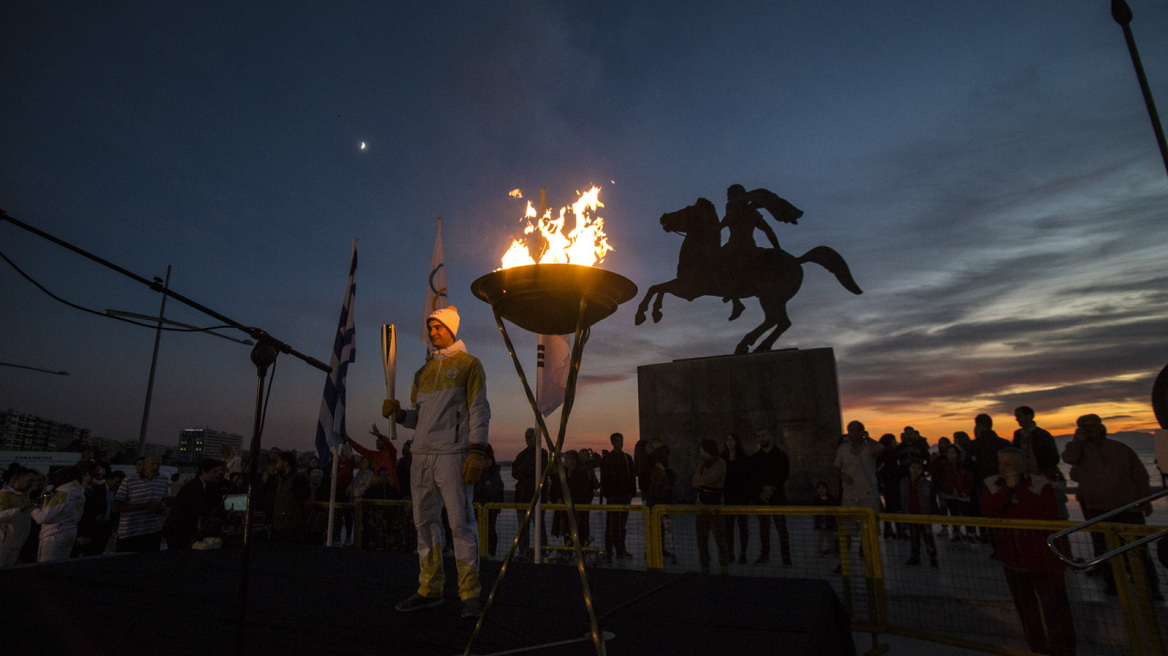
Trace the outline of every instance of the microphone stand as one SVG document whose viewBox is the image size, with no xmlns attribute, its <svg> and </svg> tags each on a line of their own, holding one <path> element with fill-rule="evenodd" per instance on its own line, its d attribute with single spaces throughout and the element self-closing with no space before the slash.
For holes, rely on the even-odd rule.
<svg viewBox="0 0 1168 656">
<path fill-rule="evenodd" d="M 257 369 L 257 385 L 254 420 L 248 471 L 248 491 L 244 517 L 243 540 L 243 555 L 240 573 L 240 602 L 239 619 L 237 627 L 236 654 L 241 656 L 244 652 L 252 548 L 251 531 L 254 509 L 254 495 L 263 424 L 263 401 L 264 381 L 269 366 L 275 363 L 278 355 L 275 340 L 269 340 L 261 337 L 253 348 L 250 356 Z"/>
<path fill-rule="evenodd" d="M 268 369 L 276 360 L 279 353 L 289 354 L 326 373 L 331 373 L 331 367 L 320 361 L 298 352 L 286 343 L 276 339 L 258 327 L 246 326 L 172 290 L 160 279 L 149 280 L 65 241 L 29 225 L 12 217 L 0 208 L 0 223 L 7 221 L 14 225 L 65 248 L 147 286 L 151 289 L 212 317 L 222 323 L 247 333 L 257 342 L 251 351 L 250 360 L 256 365 L 258 382 L 249 463 L 247 503 L 244 521 L 244 546 L 240 577 L 240 612 L 237 633 L 236 654 L 244 653 L 247 601 L 250 575 L 251 553 L 250 533 L 254 510 L 253 500 L 264 413 L 263 396 L 264 381 Z"/>
<path fill-rule="evenodd" d="M 205 314 L 228 326 L 245 332 L 258 342 L 262 339 L 267 341 L 281 353 L 289 354 L 326 373 L 331 373 L 331 366 L 295 350 L 287 344 L 270 336 L 260 328 L 244 325 L 170 289 L 157 277 L 152 280 L 147 279 L 58 238 L 16 219 L 0 208 L 0 223 L 7 221 L 34 234 L 74 252 L 145 285 L 158 292 Z"/>
</svg>

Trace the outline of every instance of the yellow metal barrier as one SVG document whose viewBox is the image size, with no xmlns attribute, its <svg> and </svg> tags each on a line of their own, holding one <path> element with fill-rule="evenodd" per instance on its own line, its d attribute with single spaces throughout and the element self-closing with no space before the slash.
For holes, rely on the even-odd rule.
<svg viewBox="0 0 1168 656">
<path fill-rule="evenodd" d="M 1108 593 L 1100 594 L 1089 578 L 1095 576 L 1068 569 L 1066 578 L 1080 652 L 1130 654 L 1138 656 L 1163 654 L 1164 614 L 1156 612 L 1142 557 L 1135 551 L 1105 563 L 1114 577 L 1118 607 L 1107 602 Z M 955 587 L 951 595 L 970 605 L 969 616 L 983 618 L 983 634 L 990 631 L 990 620 L 1017 628 L 1018 621 L 1011 596 L 1001 594 L 1003 576 L 986 578 L 985 569 L 976 567 L 952 571 Z M 995 654 L 1025 654 L 1031 652 L 965 636 L 971 631 L 948 633 L 937 630 L 938 622 L 913 622 L 913 614 L 922 611 L 900 597 L 892 602 L 888 630 L 891 634 Z M 886 514 L 878 516 L 882 522 L 945 528 L 950 534 L 950 542 L 963 531 L 979 533 L 984 529 L 992 535 L 993 530 L 1033 530 L 1044 536 L 1063 530 L 1074 524 L 1062 521 L 1015 520 L 927 515 Z M 1100 523 L 1082 530 L 1083 533 L 1102 533 L 1109 551 L 1140 536 L 1154 534 L 1161 528 L 1126 524 Z M 1091 540 L 1080 540 L 1074 544 L 1065 536 L 1067 552 L 1081 554 L 1081 561 L 1094 557 Z M 983 544 L 980 538 L 975 543 L 982 549 L 978 556 L 991 561 L 990 544 Z M 995 587 L 997 591 L 995 602 L 986 601 L 996 596 L 986 590 Z M 1098 652 L 1099 646 L 1111 650 Z M 936 603 L 928 611 L 936 612 Z M 993 561 L 1000 572 L 1002 566 Z M 964 539 L 957 544 L 968 544 Z"/>
</svg>

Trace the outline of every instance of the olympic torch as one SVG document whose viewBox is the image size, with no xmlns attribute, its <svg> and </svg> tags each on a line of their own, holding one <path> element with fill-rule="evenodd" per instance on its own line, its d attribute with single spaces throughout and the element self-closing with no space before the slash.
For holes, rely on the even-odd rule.
<svg viewBox="0 0 1168 656">
<path fill-rule="evenodd" d="M 397 339 L 395 326 L 391 324 L 383 324 L 381 331 L 381 342 L 387 399 L 396 399 L 395 392 Z M 390 440 L 396 440 L 397 434 L 395 417 L 389 417 Z"/>
</svg>

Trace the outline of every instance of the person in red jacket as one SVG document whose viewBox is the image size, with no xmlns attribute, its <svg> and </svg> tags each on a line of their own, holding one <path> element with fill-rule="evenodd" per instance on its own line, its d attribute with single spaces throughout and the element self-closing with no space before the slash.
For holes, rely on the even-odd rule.
<svg viewBox="0 0 1168 656">
<path fill-rule="evenodd" d="M 397 451 L 389 438 L 379 432 L 375 423 L 371 432 L 376 438 L 376 450 L 367 448 L 358 443 L 351 438 L 346 436 L 346 442 L 355 452 L 370 459 L 373 465 L 372 470 L 377 473 L 383 467 L 388 469 L 390 477 L 390 486 L 400 491 L 397 469 Z"/>
<path fill-rule="evenodd" d="M 1065 564 L 1045 545 L 1048 531 L 1002 528 L 993 530 L 997 555 L 1002 563 L 1006 582 L 1018 611 L 1026 641 L 1030 650 L 1038 653 L 1056 655 L 1074 655 L 1076 648 L 1076 638 L 1065 579 Z M 1024 473 L 1024 452 L 1012 446 L 998 452 L 998 474 L 985 478 L 981 492 L 980 509 L 985 518 L 1053 520 L 1057 518 L 1057 507 L 1051 482 L 1043 476 Z"/>
</svg>

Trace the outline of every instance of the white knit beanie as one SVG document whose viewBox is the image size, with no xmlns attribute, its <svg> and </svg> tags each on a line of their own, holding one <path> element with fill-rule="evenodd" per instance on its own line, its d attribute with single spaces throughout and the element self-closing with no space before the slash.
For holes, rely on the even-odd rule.
<svg viewBox="0 0 1168 656">
<path fill-rule="evenodd" d="M 427 322 L 431 319 L 437 320 L 449 329 L 453 337 L 457 339 L 460 318 L 454 305 L 436 310 L 428 316 Z"/>
</svg>

